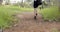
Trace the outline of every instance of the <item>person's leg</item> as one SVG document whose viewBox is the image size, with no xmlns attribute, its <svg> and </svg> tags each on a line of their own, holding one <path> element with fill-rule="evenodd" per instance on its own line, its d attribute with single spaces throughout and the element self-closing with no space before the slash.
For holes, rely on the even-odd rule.
<svg viewBox="0 0 60 32">
<path fill-rule="evenodd" d="M 33 4 L 34 8 L 34 19 L 36 19 L 37 15 L 37 11 L 38 5 L 37 1 L 34 1 L 34 6 Z"/>
<path fill-rule="evenodd" d="M 37 15 L 37 8 L 34 8 L 34 19 L 36 19 Z"/>
</svg>

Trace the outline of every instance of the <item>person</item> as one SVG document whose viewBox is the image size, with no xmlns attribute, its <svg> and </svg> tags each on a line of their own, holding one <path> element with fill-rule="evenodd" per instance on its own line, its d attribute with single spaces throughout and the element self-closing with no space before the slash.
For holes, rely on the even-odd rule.
<svg viewBox="0 0 60 32">
<path fill-rule="evenodd" d="M 34 11 L 34 19 L 37 19 L 37 9 L 39 5 L 42 5 L 42 0 L 34 0 L 34 5 L 33 3 Z"/>
</svg>

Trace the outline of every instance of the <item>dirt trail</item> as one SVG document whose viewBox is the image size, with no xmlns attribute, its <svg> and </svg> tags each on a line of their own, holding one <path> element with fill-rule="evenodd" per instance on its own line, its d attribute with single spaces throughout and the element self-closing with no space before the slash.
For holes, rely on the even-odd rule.
<svg viewBox="0 0 60 32">
<path fill-rule="evenodd" d="M 17 14 L 16 17 L 18 18 L 18 22 L 17 26 L 13 27 L 9 29 L 7 29 L 3 32 L 55 32 L 53 31 L 57 32 L 55 31 L 60 32 L 60 22 L 43 22 L 42 16 L 38 14 L 37 19 L 38 20 L 34 20 L 33 16 L 34 17 L 33 15 L 35 15 L 31 12 L 24 12 L 20 14 Z"/>
</svg>

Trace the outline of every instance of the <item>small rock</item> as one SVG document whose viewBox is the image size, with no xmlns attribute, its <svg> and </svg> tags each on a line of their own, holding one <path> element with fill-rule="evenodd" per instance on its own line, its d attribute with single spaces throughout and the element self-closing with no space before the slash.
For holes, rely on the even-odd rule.
<svg viewBox="0 0 60 32">
<path fill-rule="evenodd" d="M 3 32 L 2 28 L 1 30 L 0 28 L 0 32 Z"/>
<path fill-rule="evenodd" d="M 14 27 L 18 26 L 18 24 L 15 24 Z"/>
</svg>

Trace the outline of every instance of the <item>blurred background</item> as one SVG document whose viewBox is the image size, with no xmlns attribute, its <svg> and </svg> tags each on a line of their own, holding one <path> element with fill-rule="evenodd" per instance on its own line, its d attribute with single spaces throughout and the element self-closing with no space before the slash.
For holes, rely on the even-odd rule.
<svg viewBox="0 0 60 32">
<path fill-rule="evenodd" d="M 17 5 L 21 7 L 32 7 L 33 5 L 33 1 L 35 0 L 0 0 L 0 5 Z M 46 7 L 51 6 L 60 6 L 59 2 L 60 4 L 60 0 L 42 0 L 43 2 L 43 6 L 48 6 Z"/>
<path fill-rule="evenodd" d="M 12 24 L 17 22 L 15 21 L 17 21 L 15 17 L 11 15 L 15 15 L 16 13 L 29 12 L 33 12 L 34 11 L 33 6 L 33 1 L 35 0 L 0 0 L 0 26 L 5 27 L 3 28 L 7 27 L 11 27 L 9 26 L 14 25 Z M 44 20 L 49 20 L 60 21 L 60 0 L 42 0 L 43 2 L 43 4 L 38 7 L 38 11 L 40 11 L 38 13 L 43 15 Z"/>
</svg>

